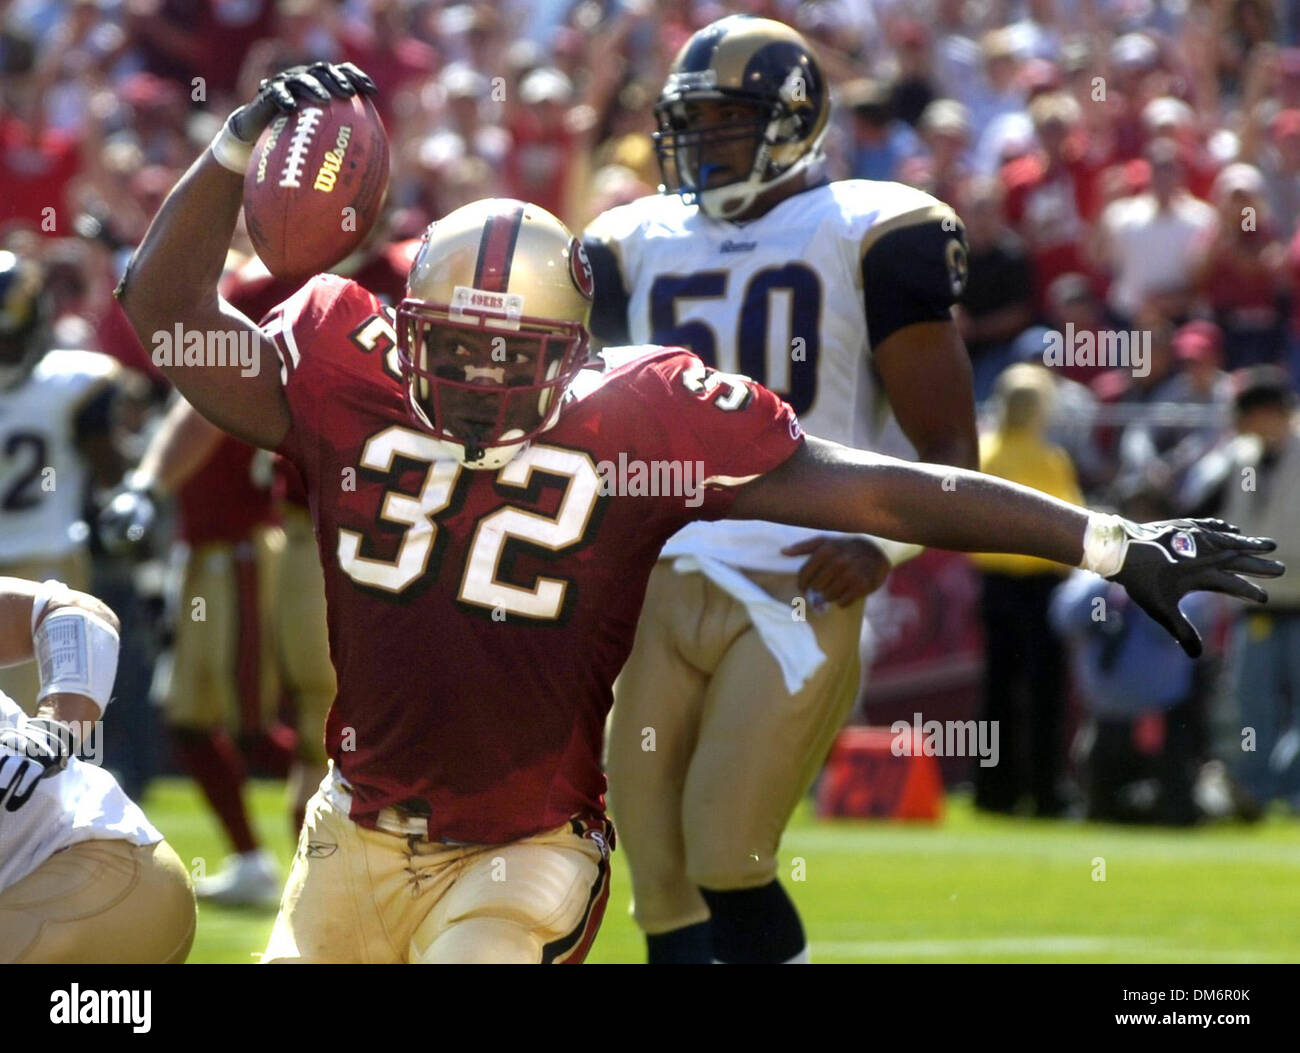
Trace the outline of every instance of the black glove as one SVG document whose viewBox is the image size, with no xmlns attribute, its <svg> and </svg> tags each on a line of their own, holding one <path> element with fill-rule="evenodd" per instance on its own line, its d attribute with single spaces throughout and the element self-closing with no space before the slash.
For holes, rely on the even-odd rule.
<svg viewBox="0 0 1300 1053">
<path fill-rule="evenodd" d="M 30 799 L 39 781 L 57 774 L 65 768 L 69 758 L 75 754 L 72 729 L 66 724 L 48 718 L 32 718 L 17 726 L 0 729 L 0 799 L 8 812 L 15 812 Z"/>
<path fill-rule="evenodd" d="M 1269 578 L 1280 577 L 1286 569 L 1282 563 L 1253 554 L 1273 551 L 1277 545 L 1272 539 L 1241 536 L 1236 527 L 1217 519 L 1179 519 L 1139 524 L 1123 521 L 1127 539 L 1121 568 L 1113 577 L 1142 609 L 1170 633 L 1192 659 L 1200 656 L 1203 647 L 1199 634 L 1178 608 L 1178 601 L 1187 593 L 1199 590 L 1216 592 L 1261 603 L 1267 602 L 1267 592 L 1240 574 Z"/>
<path fill-rule="evenodd" d="M 148 491 L 127 486 L 115 492 L 98 516 L 98 531 L 101 542 L 110 554 L 119 555 L 126 553 L 145 540 L 152 529 L 156 519 L 156 512 L 154 500 Z"/>
<path fill-rule="evenodd" d="M 333 64 L 325 62 L 317 62 L 310 65 L 292 67 L 262 81 L 258 93 L 253 100 L 233 112 L 226 121 L 230 131 L 245 143 L 253 144 L 277 113 L 292 113 L 298 109 L 300 99 L 328 103 L 332 97 L 349 98 L 357 94 L 372 95 L 378 93 L 374 82 L 352 63 Z"/>
</svg>

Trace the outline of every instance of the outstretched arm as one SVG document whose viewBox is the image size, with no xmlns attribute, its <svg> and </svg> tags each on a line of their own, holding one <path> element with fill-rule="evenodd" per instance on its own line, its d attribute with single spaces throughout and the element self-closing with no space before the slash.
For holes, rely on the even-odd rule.
<svg viewBox="0 0 1300 1053">
<path fill-rule="evenodd" d="M 1076 566 L 1082 561 L 1082 541 L 1090 513 L 1032 489 L 974 471 L 933 464 L 914 463 L 856 449 L 808 436 L 800 449 L 780 467 L 740 489 L 728 515 L 733 518 L 774 520 L 823 529 L 869 533 L 893 540 L 958 551 L 1017 552 Z"/>
<path fill-rule="evenodd" d="M 1210 590 L 1264 603 L 1265 591 L 1239 574 L 1273 578 L 1284 573 L 1282 564 L 1254 555 L 1275 549 L 1272 540 L 1241 537 L 1235 528 L 1216 520 L 1179 520 L 1144 526 L 1086 511 L 1021 485 L 967 470 L 907 462 L 845 447 L 809 436 L 797 452 L 780 467 L 739 489 L 729 514 L 733 518 L 765 519 L 822 529 L 863 532 L 949 550 L 1022 553 L 1093 570 L 1122 583 L 1137 603 L 1166 628 L 1193 658 L 1200 654 L 1200 637 L 1177 608 L 1178 600 L 1189 591 Z"/>
</svg>

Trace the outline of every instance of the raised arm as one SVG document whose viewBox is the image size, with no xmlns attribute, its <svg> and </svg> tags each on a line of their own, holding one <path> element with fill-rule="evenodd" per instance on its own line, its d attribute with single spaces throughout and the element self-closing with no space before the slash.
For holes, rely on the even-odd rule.
<svg viewBox="0 0 1300 1053">
<path fill-rule="evenodd" d="M 1178 609 L 1178 599 L 1192 590 L 1210 590 L 1265 603 L 1265 591 L 1239 574 L 1276 578 L 1284 572 L 1283 564 L 1254 555 L 1275 549 L 1272 540 L 1239 536 L 1235 528 L 1216 520 L 1179 520 L 1141 525 L 1081 509 L 1026 487 L 973 471 L 902 461 L 844 447 L 810 436 L 784 465 L 739 489 L 729 514 L 732 518 L 772 520 L 815 528 L 869 533 L 890 539 L 952 550 L 1021 553 L 1089 569 L 1115 580 L 1195 658 L 1201 651 L 1200 636 Z"/>
<path fill-rule="evenodd" d="M 372 82 L 355 67 L 318 63 L 310 67 L 296 67 L 264 82 L 255 100 L 232 113 L 220 135 L 178 182 L 153 220 L 117 291 L 125 312 L 146 349 L 158 348 L 160 339 L 171 340 L 178 324 L 183 333 L 224 334 L 226 348 L 249 340 L 255 349 L 255 370 L 232 369 L 229 365 L 158 365 L 194 407 L 216 425 L 251 444 L 273 449 L 282 441 L 291 423 L 270 341 L 263 338 L 254 323 L 219 297 L 218 285 L 242 200 L 243 176 L 254 142 L 276 113 L 296 110 L 299 98 L 317 101 L 375 91 Z"/>
</svg>

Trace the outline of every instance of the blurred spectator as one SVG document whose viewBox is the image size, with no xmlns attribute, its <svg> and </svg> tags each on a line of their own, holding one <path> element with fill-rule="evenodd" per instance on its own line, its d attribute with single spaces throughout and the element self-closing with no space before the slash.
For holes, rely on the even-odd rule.
<svg viewBox="0 0 1300 1053">
<path fill-rule="evenodd" d="M 929 104 L 920 119 L 919 129 L 926 152 L 903 162 L 898 176 L 899 180 L 923 190 L 950 205 L 964 218 L 966 212 L 968 185 L 972 175 L 969 165 L 970 128 L 968 112 L 962 104 L 950 99 L 937 99 Z"/>
<path fill-rule="evenodd" d="M 980 46 L 972 36 L 973 25 L 965 16 L 966 0 L 936 0 L 932 17 L 936 26 L 934 46 L 936 76 L 940 94 L 952 98 L 963 98 L 981 75 L 983 61 Z"/>
<path fill-rule="evenodd" d="M 1216 218 L 1210 205 L 1193 197 L 1185 188 L 1177 144 L 1164 138 L 1149 145 L 1146 155 L 1151 167 L 1150 191 L 1111 203 L 1102 214 L 1099 226 L 1099 260 L 1114 274 L 1107 303 L 1121 328 L 1131 328 L 1135 319 L 1147 309 L 1155 309 L 1169 319 L 1185 315 L 1194 292 L 1196 249 L 1211 236 Z"/>
<path fill-rule="evenodd" d="M 398 0 L 371 0 L 364 9 L 340 10 L 343 18 L 338 34 L 344 57 L 370 74 L 379 89 L 375 103 L 385 121 L 391 121 L 393 105 L 399 91 L 412 81 L 417 81 L 432 72 L 438 64 L 438 51 L 427 42 L 410 35 L 405 6 Z"/>
<path fill-rule="evenodd" d="M 1224 350 L 1228 369 L 1282 361 L 1286 337 L 1286 294 L 1285 249 L 1277 237 L 1266 202 L 1264 182 L 1258 168 L 1240 163 L 1226 166 L 1215 181 L 1211 197 L 1219 213 L 1215 233 L 1199 250 L 1197 284 L 1224 333 Z"/>
<path fill-rule="evenodd" d="M 1002 757 L 998 766 L 975 768 L 977 808 L 1012 813 L 1025 793 L 1032 797 L 1035 816 L 1059 816 L 1067 805 L 1061 785 L 1065 754 L 1061 739 L 1065 705 L 1064 659 L 1061 644 L 1048 625 L 1048 603 L 1066 568 L 1031 557 L 1002 554 L 980 554 L 972 557 L 984 580 L 981 607 L 985 640 L 985 673 L 980 719 L 999 721 Z M 1065 451 L 1048 443 L 1044 435 L 1051 409 L 1053 386 L 1051 374 L 1040 365 L 1018 364 L 1007 369 L 997 381 L 997 429 L 981 437 L 981 471 L 1020 483 L 1075 504 L 1083 503 L 1074 470 Z"/>
<path fill-rule="evenodd" d="M 1210 660 L 1191 663 L 1171 636 L 1131 601 L 1121 586 L 1084 571 L 1076 571 L 1054 592 L 1049 615 L 1053 629 L 1071 645 L 1076 682 L 1089 719 L 1083 731 L 1083 778 L 1086 818 L 1096 821 L 1138 821 L 1187 826 L 1200 818 L 1193 794 L 1197 773 L 1207 757 L 1207 739 L 1204 716 L 1205 670 Z M 1210 593 L 1194 593 L 1179 606 L 1206 639 L 1219 604 Z"/>
<path fill-rule="evenodd" d="M 849 165 L 851 178 L 878 180 L 894 180 L 903 163 L 921 152 L 922 144 L 910 126 L 894 117 L 890 107 L 887 88 L 881 82 L 862 77 L 843 86 L 840 98 L 841 105 L 851 114 L 851 141 L 849 147 Z"/>
<path fill-rule="evenodd" d="M 1038 147 L 1029 154 L 1007 165 L 1000 174 L 1006 188 L 1007 218 L 1024 241 L 1031 255 L 1035 285 L 1035 306 L 1041 310 L 1045 306 L 1047 289 L 1060 274 L 1086 271 L 1083 249 L 1086 221 L 1091 221 L 1097 212 L 1097 168 L 1087 156 L 1080 135 L 1080 111 L 1078 103 L 1064 91 L 1038 95 L 1029 107 Z"/>
<path fill-rule="evenodd" d="M 898 68 L 890 90 L 889 103 L 891 114 L 915 128 L 926 108 L 937 96 L 929 33 L 924 23 L 908 17 L 896 24 L 894 31 Z"/>
<path fill-rule="evenodd" d="M 581 129 L 574 123 L 575 113 L 570 108 L 574 101 L 573 85 L 563 73 L 553 68 L 541 68 L 527 73 L 518 87 L 518 102 L 510 106 L 507 125 L 512 145 L 505 162 L 504 187 L 507 196 L 533 202 L 560 216 L 567 215 L 567 184 L 570 160 L 578 150 Z"/>
<path fill-rule="evenodd" d="M 1046 288 L 1046 319 L 1050 329 L 1066 337 L 1072 334 L 1076 340 L 1091 335 L 1095 343 L 1107 327 L 1102 306 L 1088 277 L 1081 273 L 1067 272 L 1056 277 Z M 1091 383 L 1103 370 L 1102 366 L 1068 362 L 1052 367 L 1054 373 L 1082 383 Z"/>
<path fill-rule="evenodd" d="M 1171 494 L 1181 491 L 1185 476 L 1220 440 L 1229 419 L 1233 392 L 1231 379 L 1223 371 L 1223 333 L 1211 322 L 1195 319 L 1174 332 L 1171 343 L 1175 362 L 1175 372 L 1151 391 L 1152 410 L 1166 414 L 1174 411 L 1176 418 L 1150 416 L 1127 425 L 1118 442 L 1119 465 L 1114 487 L 1122 501 L 1141 493 Z"/>
<path fill-rule="evenodd" d="M 1269 139 L 1258 155 L 1258 165 L 1264 179 L 1270 211 L 1278 227 L 1284 231 L 1294 230 L 1300 219 L 1300 109 L 1288 109 L 1277 113 L 1269 123 Z"/>
<path fill-rule="evenodd" d="M 1235 640 L 1236 693 L 1241 708 L 1240 725 L 1244 737 L 1239 762 L 1240 783 L 1262 804 L 1279 798 L 1300 809 L 1300 578 L 1289 574 L 1269 584 L 1269 606 L 1243 612 Z M 1241 373 L 1235 402 L 1237 439 L 1228 449 L 1220 496 L 1220 514 L 1231 522 L 1249 525 L 1250 532 L 1277 539 L 1276 558 L 1294 567 L 1300 559 L 1300 430 L 1294 416 L 1296 397 L 1286 373 L 1277 367 L 1259 366 Z"/>
<path fill-rule="evenodd" d="M 972 360 L 975 400 L 983 403 L 992 393 L 997 378 L 1013 360 L 1012 341 L 1033 321 L 1029 291 L 1032 286 L 1030 265 L 1021 242 L 1002 221 L 1002 189 L 995 179 L 982 179 L 975 182 L 962 212 L 970 249 L 969 280 L 957 314 L 957 322 Z"/>
<path fill-rule="evenodd" d="M 1191 107 L 1181 99 L 1165 96 L 1151 100 L 1142 110 L 1142 124 L 1148 142 L 1158 139 L 1169 139 L 1178 145 L 1180 162 L 1188 190 L 1196 198 L 1207 199 L 1211 196 L 1214 179 L 1220 165 L 1209 152 L 1207 145 L 1198 133 L 1196 117 Z"/>
<path fill-rule="evenodd" d="M 1145 103 L 1163 93 L 1159 90 L 1152 91 L 1148 86 L 1150 81 L 1160 79 L 1160 48 L 1149 34 L 1131 31 L 1113 40 L 1109 52 L 1110 77 L 1103 79 L 1106 107 L 1114 109 L 1113 126 L 1113 148 L 1118 159 L 1127 160 L 1139 157 L 1147 138 L 1142 113 Z"/>
<path fill-rule="evenodd" d="M 982 77 L 958 89 L 970 110 L 973 142 L 980 143 L 992 124 L 999 119 L 1024 114 L 1024 100 L 1016 82 L 1019 63 L 1014 37 L 1004 29 L 987 32 L 981 40 Z M 996 164 L 996 157 L 986 158 L 980 155 L 981 170 L 991 172 Z"/>
</svg>

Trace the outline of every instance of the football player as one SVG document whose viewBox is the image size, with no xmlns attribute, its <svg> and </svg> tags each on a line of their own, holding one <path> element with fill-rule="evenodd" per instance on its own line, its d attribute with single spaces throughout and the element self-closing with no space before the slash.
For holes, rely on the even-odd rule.
<svg viewBox="0 0 1300 1053">
<path fill-rule="evenodd" d="M 107 771 L 78 757 L 80 751 L 96 761 L 94 744 L 102 741 L 98 725 L 110 697 L 117 666 L 119 624 L 113 612 L 97 599 L 52 580 L 43 584 L 0 577 L 0 661 L 34 663 L 40 672 L 36 716 L 30 719 L 11 698 L 0 693 L 0 963 L 182 963 L 194 936 L 196 909 L 188 873 L 173 850 Z"/>
<path fill-rule="evenodd" d="M 143 535 L 153 521 L 155 499 L 175 493 L 179 501 L 181 540 L 188 544 L 178 622 L 175 667 L 166 705 L 172 741 L 209 801 L 235 851 L 219 872 L 195 882 L 199 897 L 228 905 L 256 905 L 275 898 L 280 888 L 273 857 L 260 846 L 243 798 L 244 762 L 226 727 L 238 725 L 244 745 L 254 750 L 281 739 L 282 726 L 271 726 L 274 687 L 281 687 L 294 711 L 297 732 L 289 775 L 290 817 L 295 839 L 303 825 L 307 802 L 325 774 L 324 722 L 336 688 L 326 632 L 324 583 L 306 496 L 293 466 L 276 457 L 274 487 L 254 485 L 252 467 L 261 461 L 248 446 L 225 436 L 181 399 L 152 438 L 149 449 L 101 518 L 101 534 L 122 545 Z M 401 300 L 417 241 L 385 246 L 372 232 L 345 272 L 389 304 Z M 301 285 L 276 279 L 256 257 L 226 276 L 221 287 L 226 300 L 251 318 L 260 318 Z M 208 609 L 203 624 L 185 617 L 196 596 L 204 596 Z M 255 669 L 274 676 L 240 675 Z"/>
<path fill-rule="evenodd" d="M 50 349 L 49 302 L 43 267 L 33 258 L 0 249 L 0 575 L 39 580 L 57 578 L 76 588 L 89 587 L 88 528 L 82 517 L 89 486 L 108 487 L 121 475 L 121 461 L 111 440 L 112 410 L 121 368 L 107 356 L 90 351 Z M 33 703 L 39 683 L 34 665 L 28 663 L 0 671 L 0 689 L 25 707 Z"/>
<path fill-rule="evenodd" d="M 583 240 L 596 274 L 592 334 L 608 344 L 686 345 L 711 367 L 756 378 L 787 400 L 810 432 L 843 444 L 967 468 L 979 467 L 969 356 L 949 311 L 965 282 L 966 248 L 962 226 L 949 206 L 897 182 L 827 181 L 822 146 L 830 115 L 829 90 L 814 52 L 800 34 L 777 21 L 735 14 L 701 29 L 678 51 L 655 111 L 660 129 L 654 137 L 666 192 L 607 211 L 590 225 Z M 636 920 L 646 934 L 649 962 L 806 962 L 806 942 L 798 913 L 777 877 L 777 849 L 784 829 L 857 698 L 863 598 L 882 583 L 891 565 L 916 551 L 854 535 L 815 534 L 785 524 L 730 522 L 692 524 L 668 541 L 652 574 L 634 648 L 618 684 L 607 746 L 610 804 L 630 863 Z M 642 748 L 648 726 L 659 732 L 655 751 Z"/>
<path fill-rule="evenodd" d="M 650 347 L 605 352 L 603 369 L 584 369 L 593 278 L 581 245 L 551 214 L 524 202 L 488 199 L 458 209 L 428 229 L 396 313 L 349 279 L 318 275 L 256 326 L 221 300 L 217 281 L 241 203 L 243 178 L 254 141 L 277 111 L 375 89 L 368 77 L 350 65 L 316 63 L 270 77 L 170 192 L 118 289 L 125 312 L 141 335 L 176 326 L 256 340 L 267 365 L 251 377 L 218 365 L 171 367 L 169 375 L 199 412 L 245 441 L 284 453 L 300 471 L 308 491 L 325 573 L 330 646 L 339 686 L 325 731 L 331 769 L 312 801 L 265 959 L 274 961 L 567 962 L 583 960 L 606 902 L 612 829 L 604 817 L 601 740 L 614 680 L 629 652 L 646 585 L 661 545 L 689 520 L 725 516 L 772 520 L 963 550 L 1020 551 L 1112 575 L 1193 653 L 1201 643 L 1175 604 L 1194 587 L 1262 600 L 1264 590 L 1240 575 L 1277 576 L 1283 567 L 1260 556 L 1273 542 L 1241 536 L 1217 521 L 1138 525 L 1073 507 L 975 472 L 903 462 L 804 436 L 790 407 L 756 382 L 711 370 L 688 350 Z M 652 465 L 690 469 L 700 488 L 645 485 Z"/>
</svg>

